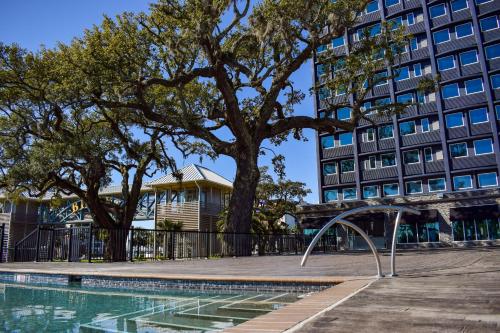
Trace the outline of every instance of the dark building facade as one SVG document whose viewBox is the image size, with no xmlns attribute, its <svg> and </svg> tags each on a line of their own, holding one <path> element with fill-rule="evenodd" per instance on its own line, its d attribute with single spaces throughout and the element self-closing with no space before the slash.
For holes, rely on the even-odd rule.
<svg viewBox="0 0 500 333">
<path fill-rule="evenodd" d="M 419 243 L 418 230 L 426 234 L 421 243 L 446 243 L 500 239 L 497 198 L 500 167 L 499 127 L 500 123 L 500 0 L 458 0 L 436 1 L 412 0 L 381 0 L 370 2 L 359 18 L 359 24 L 351 31 L 333 41 L 328 47 L 336 55 L 346 54 L 359 37 L 362 30 L 378 31 L 385 20 L 405 26 L 412 38 L 400 60 L 396 77 L 374 87 L 367 96 L 365 106 L 368 111 L 372 106 L 385 101 L 416 102 L 401 115 L 388 117 L 373 116 L 374 124 L 363 119 L 354 132 L 318 133 L 317 139 L 320 204 L 315 211 L 323 211 L 318 215 L 311 206 L 304 210 L 317 217 L 335 215 L 336 210 L 366 204 L 383 202 L 415 205 L 420 209 L 434 212 L 426 212 L 428 227 L 416 225 L 408 232 L 416 235 L 409 238 L 401 231 L 400 243 Z M 350 118 L 349 108 L 338 109 L 336 114 L 324 114 L 325 99 L 334 98 L 330 92 L 320 89 L 316 95 L 316 111 L 318 117 Z M 426 77 L 440 78 L 440 90 L 425 95 L 417 91 L 418 82 Z M 317 83 L 321 83 L 326 75 L 321 64 L 315 61 L 314 76 Z M 393 76 L 395 68 L 386 68 L 388 78 Z M 387 234 L 390 226 L 377 233 Z M 479 197 L 486 201 L 472 200 Z M 436 206 L 440 201 L 447 204 Z"/>
</svg>

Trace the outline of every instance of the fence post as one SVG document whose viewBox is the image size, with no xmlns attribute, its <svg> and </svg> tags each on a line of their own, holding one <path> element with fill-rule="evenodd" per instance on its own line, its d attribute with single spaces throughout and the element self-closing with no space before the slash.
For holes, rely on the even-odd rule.
<svg viewBox="0 0 500 333">
<path fill-rule="evenodd" d="M 233 230 L 233 245 L 232 243 L 233 247 L 232 245 L 233 251 L 233 256 L 236 256 L 236 234 Z"/>
<path fill-rule="evenodd" d="M 72 257 L 73 237 L 73 226 L 70 226 L 69 235 L 68 255 L 68 262 L 70 262 L 72 261 Z"/>
<path fill-rule="evenodd" d="M 175 252 L 174 254 L 175 248 L 175 243 L 174 245 L 175 239 L 175 231 L 171 231 L 170 238 L 171 238 L 170 247 L 171 248 L 170 255 L 170 259 L 175 260 Z"/>
<path fill-rule="evenodd" d="M 295 249 L 295 253 L 297 256 L 298 252 L 298 239 L 296 231 L 294 234 L 295 243 L 294 241 Z"/>
<path fill-rule="evenodd" d="M 3 253 L 4 243 L 4 238 L 5 228 L 5 224 L 2 224 L 1 228 L 0 243 L 0 263 L 3 262 L 3 258 L 4 252 Z"/>
<path fill-rule="evenodd" d="M 88 254 L 88 262 L 91 263 L 92 259 L 92 239 L 93 235 L 92 228 L 93 228 L 92 224 L 90 224 L 89 229 L 88 245 L 87 252 L 88 250 L 87 256 Z"/>
<path fill-rule="evenodd" d="M 129 261 L 133 262 L 133 244 L 134 230 L 133 226 L 131 226 L 130 230 L 130 234 L 129 251 Z"/>
<path fill-rule="evenodd" d="M 36 249 L 35 262 L 37 262 L 39 261 L 39 257 L 40 241 L 40 227 L 41 226 L 37 225 L 37 234 L 36 245 Z"/>
<path fill-rule="evenodd" d="M 51 238 L 49 251 L 49 259 L 52 263 L 53 260 L 55 244 L 55 229 L 53 228 L 50 229 L 51 234 Z"/>
<path fill-rule="evenodd" d="M 206 256 L 208 260 L 210 257 L 210 246 L 211 236 L 211 232 L 207 232 L 206 235 L 207 235 L 207 239 Z"/>
</svg>

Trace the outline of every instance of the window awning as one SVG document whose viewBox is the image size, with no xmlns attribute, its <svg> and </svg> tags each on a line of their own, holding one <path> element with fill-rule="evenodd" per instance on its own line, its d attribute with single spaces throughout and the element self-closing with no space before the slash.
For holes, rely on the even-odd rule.
<svg viewBox="0 0 500 333">
<path fill-rule="evenodd" d="M 499 205 L 493 205 L 476 206 L 464 207 L 450 208 L 450 221 L 469 220 L 477 219 L 494 218 L 500 218 L 500 209 Z"/>
</svg>

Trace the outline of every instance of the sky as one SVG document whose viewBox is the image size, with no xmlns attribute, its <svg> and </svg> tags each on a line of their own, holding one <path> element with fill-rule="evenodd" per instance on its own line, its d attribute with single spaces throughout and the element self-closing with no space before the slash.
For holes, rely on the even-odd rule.
<svg viewBox="0 0 500 333">
<path fill-rule="evenodd" d="M 150 1 L 136 0 L 30 0 L 1 0 L 0 5 L 0 42 L 7 44 L 16 43 L 25 48 L 35 51 L 42 45 L 48 48 L 55 47 L 58 42 L 67 43 L 73 38 L 82 36 L 84 29 L 100 23 L 104 15 L 114 16 L 125 11 L 132 12 L 147 11 Z M 308 142 L 297 141 L 292 138 L 278 147 L 266 146 L 273 149 L 275 153 L 284 155 L 286 159 L 286 167 L 287 177 L 292 180 L 304 182 L 312 192 L 304 199 L 310 203 L 318 203 L 318 194 L 316 148 L 314 130 L 304 130 Z M 223 156 L 214 161 L 204 158 L 201 164 L 199 157 L 193 156 L 183 160 L 180 154 L 175 154 L 178 167 L 184 166 L 194 163 L 200 164 L 220 174 L 230 180 L 234 180 L 235 170 L 235 164 L 233 159 Z M 313 98 L 307 93 L 312 85 L 312 68 L 309 61 L 292 77 L 298 88 L 306 93 L 306 98 L 301 105 L 296 106 L 296 114 L 314 116 Z M 263 166 L 267 165 L 271 168 L 271 155 L 260 157 L 259 164 Z M 161 177 L 162 173 L 156 173 L 153 178 Z"/>
</svg>

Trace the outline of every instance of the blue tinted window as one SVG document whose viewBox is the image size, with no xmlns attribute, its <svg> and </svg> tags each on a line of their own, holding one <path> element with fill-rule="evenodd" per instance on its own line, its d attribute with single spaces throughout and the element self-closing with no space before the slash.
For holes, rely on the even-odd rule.
<svg viewBox="0 0 500 333">
<path fill-rule="evenodd" d="M 491 0 L 475 0 L 476 4 L 481 4 L 493 1 Z"/>
<path fill-rule="evenodd" d="M 378 1 L 372 1 L 368 3 L 366 8 L 366 12 L 369 13 L 377 11 L 379 9 L 378 5 Z"/>
<path fill-rule="evenodd" d="M 398 81 L 406 79 L 410 78 L 409 77 L 409 69 L 408 67 L 404 67 L 396 70 L 396 75 L 395 80 Z"/>
<path fill-rule="evenodd" d="M 483 84 L 482 79 L 478 78 L 479 79 L 476 79 L 465 81 L 465 85 L 466 93 L 469 94 L 478 93 L 483 91 Z"/>
<path fill-rule="evenodd" d="M 415 23 L 414 18 L 414 14 L 412 13 L 408 13 L 407 16 L 407 24 L 409 25 L 413 25 Z"/>
<path fill-rule="evenodd" d="M 457 83 L 452 84 L 446 85 L 442 87 L 442 95 L 444 99 L 452 98 L 455 97 L 459 96 L 459 88 Z"/>
<path fill-rule="evenodd" d="M 411 151 L 407 151 L 403 153 L 403 159 L 405 164 L 408 164 L 419 163 L 420 161 L 419 151 L 417 150 L 413 150 Z"/>
<path fill-rule="evenodd" d="M 500 87 L 500 74 L 496 74 L 491 76 L 491 81 L 493 89 L 499 89 Z"/>
<path fill-rule="evenodd" d="M 322 100 L 323 100 L 329 97 L 330 95 L 330 90 L 328 88 L 324 87 L 323 87 L 318 90 L 319 99 Z"/>
<path fill-rule="evenodd" d="M 354 159 L 350 159 L 348 160 L 342 160 L 340 163 L 340 169 L 342 173 L 349 172 L 353 172 L 354 170 Z"/>
<path fill-rule="evenodd" d="M 413 67 L 414 72 L 414 76 L 417 77 L 422 75 L 421 66 L 421 64 L 414 64 Z"/>
<path fill-rule="evenodd" d="M 472 50 L 461 53 L 459 56 L 462 67 L 463 66 L 476 63 L 478 62 L 477 54 L 477 50 Z"/>
<path fill-rule="evenodd" d="M 389 25 L 389 28 L 390 26 L 393 31 L 403 24 L 403 22 L 402 17 L 399 17 L 392 19 L 388 21 Z"/>
<path fill-rule="evenodd" d="M 433 36 L 435 44 L 437 44 L 445 42 L 450 40 L 449 30 L 448 29 L 444 29 L 433 33 Z"/>
<path fill-rule="evenodd" d="M 376 186 L 365 186 L 363 189 L 363 194 L 364 198 L 371 198 L 378 197 L 378 187 Z"/>
<path fill-rule="evenodd" d="M 458 143 L 456 144 L 450 144 L 449 147 L 451 157 L 455 157 L 453 158 L 460 157 L 464 157 L 468 156 L 468 149 L 466 143 Z"/>
<path fill-rule="evenodd" d="M 413 101 L 413 94 L 409 93 L 407 94 L 405 94 L 397 96 L 397 101 L 398 103 L 402 103 L 406 104 L 414 102 Z"/>
<path fill-rule="evenodd" d="M 396 160 L 395 153 L 389 153 L 387 154 L 383 154 L 380 156 L 381 160 L 381 163 L 382 167 L 386 167 L 395 166 L 396 164 Z"/>
<path fill-rule="evenodd" d="M 352 200 L 357 198 L 356 189 L 357 188 L 347 188 L 342 190 L 343 198 L 345 200 Z"/>
<path fill-rule="evenodd" d="M 327 190 L 325 191 L 324 192 L 324 200 L 325 202 L 329 202 L 338 200 L 338 190 Z"/>
<path fill-rule="evenodd" d="M 425 93 L 421 91 L 417 91 L 417 102 L 420 103 L 424 103 L 426 102 L 426 98 Z"/>
<path fill-rule="evenodd" d="M 496 186 L 498 185 L 497 178 L 497 174 L 493 172 L 493 173 L 478 174 L 478 179 L 479 187 L 483 187 Z"/>
<path fill-rule="evenodd" d="M 422 182 L 420 181 L 409 181 L 411 182 L 406 182 L 406 190 L 407 194 L 415 194 L 422 193 Z"/>
<path fill-rule="evenodd" d="M 393 125 L 387 125 L 383 126 L 382 126 L 378 128 L 379 139 L 393 138 Z"/>
<path fill-rule="evenodd" d="M 481 140 L 475 140 L 474 143 L 475 154 L 478 155 L 488 154 L 493 153 L 492 139 L 483 139 Z"/>
<path fill-rule="evenodd" d="M 321 137 L 321 145 L 323 149 L 330 148 L 334 147 L 334 140 L 333 136 L 329 135 L 331 136 L 325 136 Z"/>
<path fill-rule="evenodd" d="M 429 8 L 429 13 L 431 18 L 435 18 L 446 14 L 446 9 L 444 4 L 438 4 L 440 5 L 433 6 Z"/>
<path fill-rule="evenodd" d="M 337 118 L 340 120 L 349 120 L 351 117 L 351 108 L 347 107 L 342 107 L 337 110 Z"/>
<path fill-rule="evenodd" d="M 495 107 L 496 119 L 499 120 L 500 120 L 500 105 L 496 105 Z"/>
<path fill-rule="evenodd" d="M 452 0 L 451 3 L 451 7 L 452 11 L 457 11 L 468 8 L 467 1 L 465 0 Z"/>
<path fill-rule="evenodd" d="M 412 38 L 410 41 L 410 49 L 413 50 L 417 50 L 418 48 L 418 42 L 417 38 Z"/>
<path fill-rule="evenodd" d="M 375 105 L 379 107 L 382 106 L 387 105 L 391 103 L 391 99 L 389 98 L 383 98 L 375 100 Z"/>
<path fill-rule="evenodd" d="M 452 114 L 447 114 L 445 118 L 446 118 L 446 124 L 447 128 L 459 127 L 464 126 L 462 113 L 454 113 Z"/>
<path fill-rule="evenodd" d="M 321 45 L 317 48 L 316 52 L 317 50 L 317 53 L 320 53 L 326 50 L 327 48 L 327 46 L 325 45 Z"/>
<path fill-rule="evenodd" d="M 319 64 L 318 66 L 317 64 L 316 72 L 318 77 L 324 74 L 325 72 L 325 68 L 323 64 Z"/>
<path fill-rule="evenodd" d="M 430 131 L 430 129 L 429 120 L 427 118 L 423 118 L 422 120 L 421 118 L 421 124 L 422 132 L 426 132 Z"/>
<path fill-rule="evenodd" d="M 469 114 L 471 124 L 476 124 L 481 123 L 488 122 L 488 113 L 486 108 L 481 108 L 477 109 L 471 110 L 470 109 Z"/>
<path fill-rule="evenodd" d="M 349 133 L 343 133 L 339 135 L 339 138 L 340 146 L 349 145 L 351 145 L 353 142 L 353 136 L 351 132 L 347 132 Z"/>
<path fill-rule="evenodd" d="M 438 68 L 441 72 L 442 71 L 454 68 L 455 67 L 454 60 L 454 56 L 445 56 L 447 57 L 438 58 L 437 61 Z"/>
<path fill-rule="evenodd" d="M 429 189 L 430 192 L 443 191 L 444 191 L 446 187 L 445 180 L 444 178 L 441 178 L 437 179 L 431 179 L 428 181 Z"/>
<path fill-rule="evenodd" d="M 472 24 L 469 22 L 455 27 L 456 36 L 457 38 L 461 38 L 467 36 L 472 35 L 473 31 L 472 30 Z"/>
<path fill-rule="evenodd" d="M 337 47 L 343 46 L 344 44 L 344 36 L 342 36 L 340 37 L 335 38 L 332 40 L 332 44 L 334 48 Z"/>
<path fill-rule="evenodd" d="M 416 128 L 415 123 L 414 121 L 410 121 L 408 122 L 400 123 L 400 134 L 403 135 L 408 135 L 416 133 Z"/>
<path fill-rule="evenodd" d="M 398 4 L 399 2 L 399 0 L 385 0 L 385 6 L 387 7 Z"/>
<path fill-rule="evenodd" d="M 397 183 L 393 183 L 395 184 L 384 184 L 383 187 L 384 196 L 394 196 L 399 194 L 399 187 Z"/>
<path fill-rule="evenodd" d="M 492 16 L 490 17 L 484 18 L 480 20 L 480 23 L 481 31 L 486 31 L 498 28 L 498 21 L 496 16 Z"/>
<path fill-rule="evenodd" d="M 472 188 L 472 181 L 471 176 L 467 175 L 465 176 L 457 176 L 453 178 L 453 182 L 455 190 L 459 189 L 463 189 Z"/>
<path fill-rule="evenodd" d="M 500 44 L 496 44 L 488 46 L 485 49 L 486 54 L 486 58 L 489 60 L 500 57 Z"/>
<path fill-rule="evenodd" d="M 326 175 L 335 174 L 336 172 L 336 164 L 334 163 L 327 163 L 323 164 L 323 174 Z"/>
<path fill-rule="evenodd" d="M 377 24 L 373 25 L 375 26 L 370 27 L 370 36 L 373 37 L 381 33 L 381 24 L 379 23 Z"/>
</svg>

